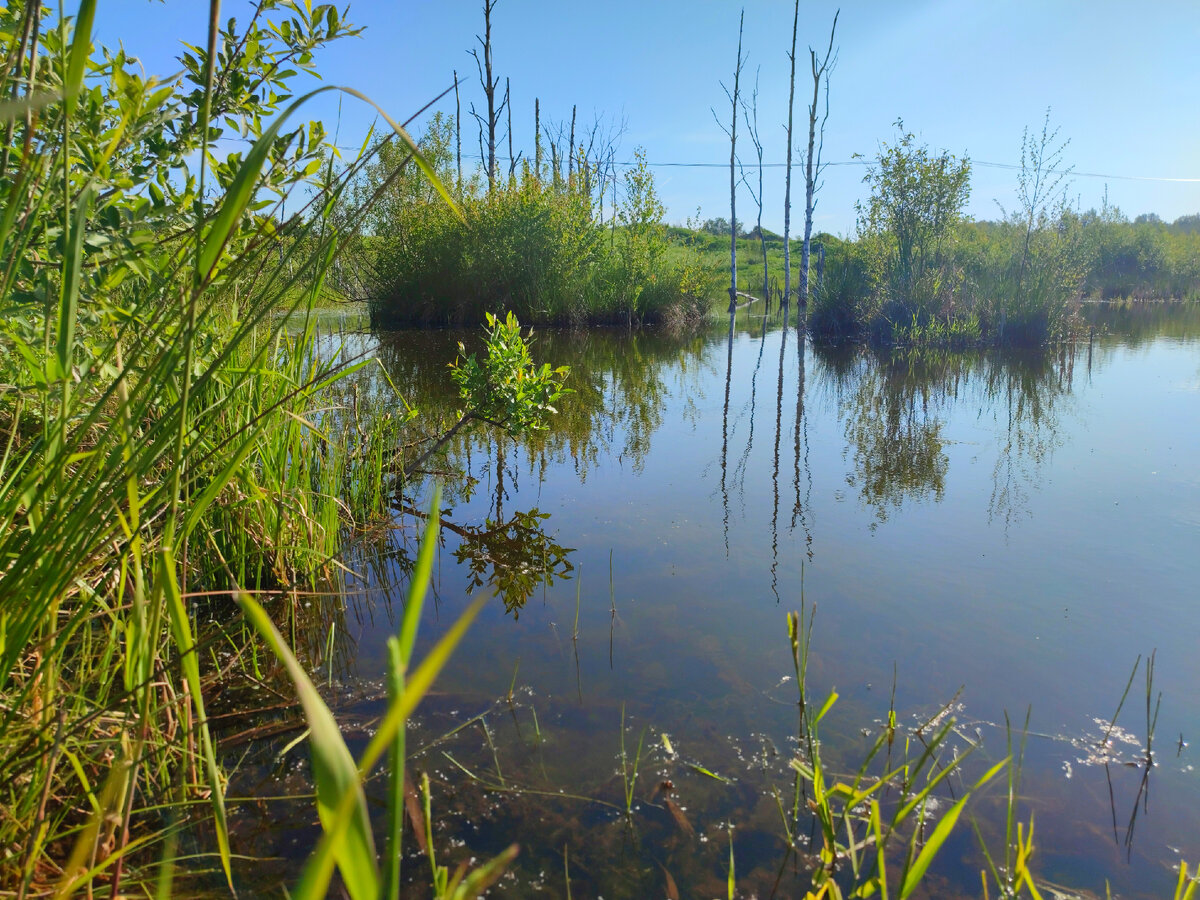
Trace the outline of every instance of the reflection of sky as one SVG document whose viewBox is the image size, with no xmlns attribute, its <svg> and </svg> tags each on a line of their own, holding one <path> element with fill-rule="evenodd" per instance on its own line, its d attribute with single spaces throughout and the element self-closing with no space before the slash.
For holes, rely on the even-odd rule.
<svg viewBox="0 0 1200 900">
<path fill-rule="evenodd" d="M 800 478 L 794 479 L 796 395 L 801 377 L 792 334 L 783 357 L 782 403 L 778 403 L 780 331 L 761 334 L 751 326 L 734 340 L 729 417 L 729 490 L 729 552 L 725 548 L 720 472 L 726 343 L 715 337 L 699 366 L 688 356 L 686 376 L 668 365 L 661 374 L 661 418 L 639 463 L 602 454 L 580 479 L 570 455 L 553 461 L 541 484 L 525 454 L 510 452 L 505 511 L 536 507 L 551 514 L 545 528 L 573 553 L 577 579 L 536 592 L 515 623 L 497 601 L 486 610 L 459 654 L 471 663 L 448 673 L 440 687 L 502 697 L 520 656 L 520 680 L 541 695 L 576 698 L 592 712 L 625 701 L 632 715 L 695 741 L 696 720 L 708 721 L 721 735 L 788 734 L 794 712 L 766 696 L 790 668 L 783 614 L 805 598 L 818 607 L 812 669 L 814 693 L 838 687 L 847 732 L 885 713 L 894 663 L 898 671 L 897 706 L 903 715 L 930 714 L 962 686 L 965 719 L 1002 723 L 1005 710 L 1018 722 L 1031 704 L 1033 732 L 1076 738 L 1095 732 L 1094 718 L 1112 716 L 1135 658 L 1157 648 L 1155 688 L 1165 695 L 1156 733 L 1162 752 L 1150 815 L 1138 823 L 1138 849 L 1150 863 L 1102 872 L 1119 884 L 1155 890 L 1164 847 L 1200 834 L 1197 776 L 1172 754 L 1180 732 L 1189 740 L 1200 717 L 1200 658 L 1195 653 L 1200 487 L 1193 459 L 1200 440 L 1195 341 L 1150 341 L 1133 350 L 1114 342 L 1098 346 L 1089 378 L 1080 353 L 1070 374 L 1058 362 L 1045 367 L 1032 391 L 1008 393 L 1020 373 L 982 360 L 960 367 L 952 381 L 919 383 L 904 402 L 913 427 L 936 422 L 946 465 L 942 498 L 923 490 L 896 497 L 885 521 L 848 481 L 855 463 L 844 417 L 860 407 L 845 401 L 864 385 L 887 385 L 871 357 L 858 358 L 843 377 L 807 348 Z M 1066 741 L 1033 740 L 1024 778 L 1038 796 L 1039 851 L 1052 871 L 1069 852 L 1107 859 L 1103 839 L 1083 838 L 1110 820 L 1103 774 L 1077 762 L 1087 754 Z M 421 639 L 430 641 L 462 606 L 463 576 L 453 569 L 451 535 L 436 574 L 441 609 L 428 615 Z M 494 506 L 490 471 L 473 499 L 454 511 L 459 521 L 481 521 Z M 360 640 L 359 671 L 382 665 L 382 635 L 365 630 Z M 1145 735 L 1144 706 L 1136 684 L 1120 723 L 1136 735 Z M 576 593 L 580 601 L 579 669 L 572 662 Z M 984 724 L 991 750 L 998 755 L 1004 737 Z M 617 420 L 608 448 L 623 446 L 623 423 Z M 791 523 L 799 483 L 805 515 Z M 1200 846 L 1181 847 L 1184 858 L 1200 859 Z M 752 374 L 762 357 L 751 408 Z M 753 414 L 755 443 L 746 454 Z M 481 437 L 477 459 L 490 455 Z"/>
</svg>

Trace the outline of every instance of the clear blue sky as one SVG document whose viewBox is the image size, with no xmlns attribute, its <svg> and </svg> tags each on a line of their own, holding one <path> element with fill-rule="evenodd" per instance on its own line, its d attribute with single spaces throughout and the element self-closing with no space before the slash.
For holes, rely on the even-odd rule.
<svg viewBox="0 0 1200 900">
<path fill-rule="evenodd" d="M 1012 207 L 1016 173 L 979 163 L 1018 164 L 1023 127 L 1040 128 L 1046 107 L 1070 144 L 1065 159 L 1077 169 L 1070 192 L 1084 208 L 1099 206 L 1104 195 L 1129 216 L 1152 211 L 1169 220 L 1200 209 L 1200 1 L 1162 0 L 1132 4 L 1126 0 L 973 2 L 965 0 L 844 3 L 838 28 L 825 159 L 844 163 L 893 139 L 896 117 L 932 147 L 970 156 L 975 163 L 969 213 L 977 218 L 997 218 L 996 200 Z M 728 139 L 713 120 L 712 107 L 725 119 L 730 109 L 719 82 L 730 82 L 736 47 L 739 4 L 713 1 L 607 0 L 499 0 L 492 19 L 496 73 L 512 80 L 515 145 L 531 153 L 534 97 L 541 100 L 542 121 L 568 119 L 575 103 L 582 123 L 600 117 L 626 123 L 617 158 L 629 159 L 639 145 L 652 163 L 727 163 Z M 327 81 L 362 89 L 401 120 L 451 84 L 454 68 L 464 81 L 462 102 L 484 105 L 470 50 L 482 28 L 481 0 L 354 0 L 348 17 L 367 31 L 332 48 L 317 62 Z M 155 74 L 174 73 L 180 40 L 203 43 L 207 3 L 202 0 L 99 0 L 99 40 L 111 46 L 120 41 Z M 745 5 L 746 81 L 760 71 L 759 120 L 768 162 L 783 163 L 792 4 L 786 0 L 753 0 Z M 657 167 L 655 176 L 671 222 L 681 222 L 700 208 L 704 217 L 728 216 L 728 169 Z M 814 227 L 842 235 L 854 232 L 854 203 L 864 194 L 861 165 L 828 168 Z M 803 129 L 809 44 L 823 49 L 837 4 L 802 1 L 798 42 L 797 131 Z M 348 99 L 341 104 L 340 144 L 359 143 L 373 118 L 371 109 Z M 776 168 L 769 172 L 764 225 L 782 230 L 783 174 Z M 739 193 L 739 219 L 751 224 L 756 214 L 750 197 Z M 221 17 L 245 16 L 246 0 L 225 0 Z M 464 122 L 464 153 L 477 148 L 474 127 Z M 332 129 L 336 105 L 313 110 Z M 749 164 L 753 147 L 739 139 L 739 155 Z M 803 208 L 793 184 L 793 227 Z M 1196 179 L 1190 183 L 1148 180 L 1155 178 Z M 452 94 L 440 107 L 453 113 Z"/>
</svg>

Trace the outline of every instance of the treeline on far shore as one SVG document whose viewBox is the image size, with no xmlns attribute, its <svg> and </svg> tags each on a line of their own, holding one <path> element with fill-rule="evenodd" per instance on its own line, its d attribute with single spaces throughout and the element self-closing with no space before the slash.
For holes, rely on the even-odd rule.
<svg viewBox="0 0 1200 900">
<path fill-rule="evenodd" d="M 1064 256 L 1061 336 L 1066 336 L 1071 317 L 1080 302 L 1120 300 L 1200 302 L 1200 214 L 1185 215 L 1169 223 L 1150 213 L 1131 219 L 1113 208 L 1081 212 L 1063 210 L 1054 224 L 1054 234 L 1071 253 Z M 867 240 L 818 233 L 813 238 L 814 258 L 808 325 L 814 335 L 835 338 L 866 337 L 902 341 L 913 339 L 911 323 L 885 320 L 889 284 L 872 276 L 873 255 L 879 249 Z M 1021 247 L 1025 234 L 1009 221 L 960 221 L 944 244 L 945 257 L 936 285 L 939 296 L 929 297 L 930 320 L 978 320 L 979 332 L 969 329 L 972 339 L 982 342 L 992 335 L 1004 308 L 998 304 L 1015 275 L 1006 265 Z M 779 302 L 783 268 L 783 238 L 770 230 L 738 230 L 739 285 L 755 297 L 763 295 L 763 252 L 765 248 L 770 303 Z M 698 230 L 674 225 L 667 234 L 673 245 L 686 247 L 712 269 L 727 269 L 729 252 L 728 221 L 709 218 Z M 792 241 L 792 284 L 799 278 L 798 241 Z M 718 306 L 728 298 L 718 283 L 709 297 Z"/>
<path fill-rule="evenodd" d="M 668 227 L 650 168 L 639 150 L 633 167 L 618 173 L 610 140 L 537 142 L 533 156 L 465 174 L 456 159 L 457 127 L 453 117 L 436 114 L 419 142 L 425 160 L 456 203 L 450 206 L 402 150 L 383 141 L 354 182 L 349 208 L 368 210 L 352 229 L 343 229 L 352 247 L 338 263 L 334 282 L 343 296 L 367 299 L 375 326 L 477 325 L 489 310 L 511 310 L 529 325 L 637 325 L 698 320 L 728 308 L 730 224 L 722 218 Z M 1166 222 L 1151 214 L 1131 220 L 1111 206 L 1082 211 L 1068 203 L 1049 129 L 1025 140 L 1016 206 L 997 221 L 973 221 L 963 215 L 970 192 L 970 161 L 920 144 L 901 131 L 892 144 L 883 143 L 865 178 L 870 195 L 858 204 L 855 236 L 813 235 L 805 320 L 813 337 L 890 344 L 1040 344 L 1069 337 L 1078 324 L 1078 304 L 1086 299 L 1200 299 L 1200 213 Z M 737 247 L 739 303 L 754 297 L 776 305 L 789 281 L 793 306 L 801 305 L 800 241 L 791 241 L 791 279 L 785 279 L 783 237 L 757 228 L 744 233 L 739 222 Z"/>
</svg>

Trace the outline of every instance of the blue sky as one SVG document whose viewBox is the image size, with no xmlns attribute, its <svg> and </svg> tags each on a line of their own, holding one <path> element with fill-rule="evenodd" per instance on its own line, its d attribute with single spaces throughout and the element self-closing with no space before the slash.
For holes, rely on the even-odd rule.
<svg viewBox="0 0 1200 900">
<path fill-rule="evenodd" d="M 1017 178 L 1012 170 L 981 165 L 1019 163 L 1023 127 L 1040 129 L 1046 107 L 1069 144 L 1065 159 L 1076 168 L 1069 192 L 1084 209 L 1100 205 L 1104 195 L 1129 216 L 1152 211 L 1169 220 L 1200 209 L 1200 1 L 1108 2 L 916 0 L 842 5 L 824 158 L 839 164 L 876 153 L 881 141 L 893 141 L 897 116 L 930 147 L 967 155 L 975 162 L 969 213 L 978 219 L 998 217 L 997 201 L 1012 207 Z M 576 103 L 580 122 L 624 122 L 618 159 L 631 159 L 635 147 L 643 147 L 651 163 L 727 163 L 728 139 L 713 119 L 712 108 L 725 120 L 730 110 L 719 82 L 731 82 L 740 5 L 712 0 L 609 0 L 601 4 L 568 0 L 499 0 L 492 18 L 495 71 L 512 82 L 514 144 L 531 152 L 534 97 L 541 100 L 543 122 L 568 119 Z M 402 120 L 450 85 L 457 67 L 465 104 L 484 105 L 470 50 L 483 26 L 480 0 L 355 0 L 348 17 L 366 32 L 330 48 L 317 62 L 327 82 L 358 87 Z M 180 40 L 203 43 L 207 4 L 201 0 L 100 0 L 99 40 L 111 46 L 120 41 L 155 74 L 174 73 Z M 759 118 L 767 162 L 783 163 L 792 3 L 781 0 L 753 0 L 745 5 L 746 83 L 759 76 Z M 673 223 L 694 215 L 728 217 L 728 169 L 657 166 L 656 182 Z M 855 202 L 864 196 L 861 164 L 830 166 L 815 215 L 815 228 L 845 235 L 854 232 Z M 797 138 L 806 121 L 808 45 L 823 49 L 837 4 L 805 0 L 798 39 Z M 340 106 L 339 144 L 358 144 L 374 118 L 371 109 L 347 98 Z M 783 229 L 783 169 L 768 171 L 764 226 Z M 739 220 L 752 223 L 756 213 L 748 192 L 739 193 Z M 225 0 L 221 17 L 245 16 L 246 0 Z M 335 128 L 336 104 L 325 104 L 309 113 Z M 464 123 L 464 154 L 477 147 L 474 128 Z M 793 231 L 803 209 L 793 184 Z M 749 165 L 753 147 L 740 138 L 739 155 Z M 452 94 L 440 107 L 453 113 Z"/>
</svg>

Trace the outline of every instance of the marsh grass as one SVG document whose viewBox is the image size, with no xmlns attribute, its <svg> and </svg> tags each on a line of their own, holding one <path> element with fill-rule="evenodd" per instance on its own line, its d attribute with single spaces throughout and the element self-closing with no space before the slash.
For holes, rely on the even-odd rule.
<svg viewBox="0 0 1200 900">
<path fill-rule="evenodd" d="M 4 783 L 0 876 L 20 896 L 105 889 L 119 895 L 161 847 L 160 886 L 169 890 L 175 879 L 174 850 L 199 805 L 208 805 L 215 859 L 232 887 L 224 780 L 206 703 L 218 679 L 236 678 L 243 665 L 261 674 L 255 646 L 242 625 L 207 632 L 203 623 L 234 596 L 311 585 L 333 571 L 342 535 L 372 515 L 383 495 L 380 445 L 329 427 L 341 412 L 322 408 L 325 390 L 358 364 L 313 354 L 314 324 L 309 315 L 339 246 L 327 214 L 342 185 L 327 179 L 303 215 L 282 222 L 277 205 L 260 213 L 262 192 L 284 196 L 314 173 L 319 146 L 288 155 L 301 131 L 283 132 L 312 92 L 277 112 L 245 154 L 219 164 L 209 154 L 211 115 L 232 111 L 215 67 L 219 46 L 236 47 L 237 35 L 220 29 L 213 2 L 208 43 L 192 62 L 193 96 L 134 74 L 123 54 L 102 58 L 91 47 L 97 4 L 82 0 L 73 19 L 47 20 L 39 4 L 11 4 L 4 12 L 8 67 L 0 75 L 0 92 L 18 99 L 4 109 L 20 151 L 4 153 L 0 245 L 4 250 L 0 329 L 6 390 L 0 400 L 0 705 L 0 783 Z M 262 58 L 224 57 L 270 85 L 272 52 L 307 52 L 351 30 L 334 16 L 294 8 L 301 16 L 284 51 L 265 43 Z M 163 141 L 166 122 L 186 137 L 166 146 L 178 165 L 195 150 L 200 161 L 198 187 L 183 174 L 141 166 L 148 142 Z M 299 333 L 285 334 L 278 309 L 305 317 Z M 228 662 L 216 642 L 227 638 L 238 644 Z"/>
<path fill-rule="evenodd" d="M 640 733 L 637 748 L 631 764 L 626 751 L 625 732 L 625 707 L 622 703 L 621 714 L 620 747 L 621 771 L 624 789 L 625 814 L 631 817 L 633 809 L 633 802 L 646 731 L 645 726 Z"/>
</svg>

